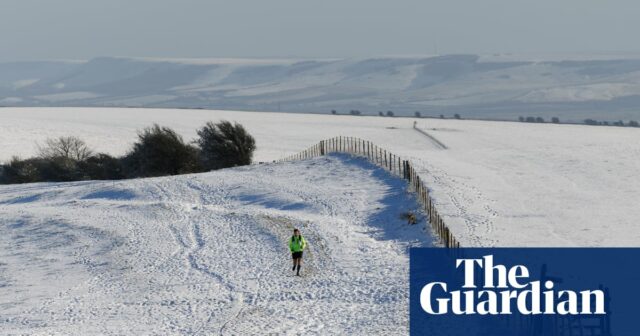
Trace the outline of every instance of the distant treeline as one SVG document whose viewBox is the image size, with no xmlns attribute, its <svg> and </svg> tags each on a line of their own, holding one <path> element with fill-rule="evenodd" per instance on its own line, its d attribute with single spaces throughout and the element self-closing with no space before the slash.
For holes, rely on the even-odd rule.
<svg viewBox="0 0 640 336">
<path fill-rule="evenodd" d="M 586 119 L 585 118 L 584 123 L 588 125 L 609 126 L 619 126 L 636 127 L 640 127 L 640 125 L 637 121 L 633 120 L 628 121 L 626 124 L 621 120 L 612 122 L 604 121 L 600 121 L 592 119 Z"/>
<path fill-rule="evenodd" d="M 631 120 L 625 123 L 623 120 L 616 121 L 600 121 L 592 119 L 586 119 L 582 122 L 587 125 L 608 126 L 635 127 L 640 127 L 639 121 Z M 562 123 L 558 117 L 553 117 L 548 121 L 547 121 L 542 117 L 525 116 L 520 116 L 517 121 L 532 123 L 548 123 L 546 122 L 558 124 Z M 438 116 L 423 116 L 420 111 L 415 111 L 413 117 L 418 118 L 433 118 L 448 119 L 445 115 L 441 114 Z M 378 116 L 385 117 L 394 117 L 395 113 L 389 110 L 385 112 L 381 111 L 378 112 Z M 350 110 L 348 115 L 360 116 L 365 115 L 359 110 Z M 454 119 L 463 119 L 460 114 L 455 113 L 452 117 Z M 331 110 L 331 114 L 336 115 L 341 114 L 336 110 Z M 563 122 L 569 124 L 576 124 L 573 122 Z M 501 120 L 504 121 L 511 121 L 509 120 Z"/>
<path fill-rule="evenodd" d="M 394 117 L 396 116 L 394 112 L 390 110 L 389 110 L 385 112 L 383 111 L 378 111 L 378 116 L 385 117 Z M 359 116 L 365 115 L 359 110 L 350 110 L 348 115 Z M 422 114 L 419 110 L 414 112 L 414 117 L 419 118 L 423 118 Z M 423 116 L 426 118 L 435 118 L 446 119 L 445 115 L 441 114 L 437 117 L 435 117 Z M 458 114 L 454 114 L 451 118 L 458 119 L 462 119 L 462 117 Z M 336 110 L 331 110 L 331 115 L 336 115 L 341 114 Z M 369 114 L 372 115 L 374 114 Z"/>
<path fill-rule="evenodd" d="M 9 163 L 0 166 L 0 183 L 6 184 L 40 182 L 55 182 L 89 180 L 114 180 L 130 178 L 149 177 L 195 173 L 250 164 L 255 148 L 255 140 L 241 124 L 224 121 L 217 123 L 208 122 L 197 131 L 198 138 L 188 144 L 173 129 L 155 124 L 139 132 L 137 140 L 127 154 L 121 157 L 115 157 L 102 153 L 94 153 L 83 140 L 72 136 L 65 136 L 54 139 L 49 139 L 43 144 L 38 146 L 38 156 L 26 159 L 13 157 Z"/>
<path fill-rule="evenodd" d="M 631 120 L 626 123 L 622 120 L 610 122 L 608 121 L 600 121 L 592 119 L 586 119 L 582 122 L 587 125 L 605 126 L 636 127 L 640 126 L 637 121 Z M 526 117 L 520 116 L 519 119 L 520 122 L 543 123 L 547 122 L 541 117 L 530 117 L 532 116 Z M 551 120 L 551 123 L 560 123 L 560 119 L 554 116 Z"/>
</svg>

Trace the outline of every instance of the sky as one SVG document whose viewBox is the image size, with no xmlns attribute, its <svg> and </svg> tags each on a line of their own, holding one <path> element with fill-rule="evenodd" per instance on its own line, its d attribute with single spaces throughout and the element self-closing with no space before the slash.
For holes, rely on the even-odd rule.
<svg viewBox="0 0 640 336">
<path fill-rule="evenodd" d="M 472 54 L 565 54 L 636 53 L 640 51 L 636 36 L 640 28 L 640 1 L 633 0 L 315 0 L 14 0 L 0 0 L 0 61 L 14 61 L 56 59 L 86 59 L 103 56 L 188 58 L 240 57 L 263 58 L 285 57 L 308 58 L 353 58 L 395 55 Z"/>
</svg>

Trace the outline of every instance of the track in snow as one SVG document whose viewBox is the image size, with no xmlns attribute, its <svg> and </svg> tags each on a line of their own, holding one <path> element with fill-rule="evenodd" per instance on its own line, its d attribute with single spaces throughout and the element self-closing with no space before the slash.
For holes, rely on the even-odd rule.
<svg viewBox="0 0 640 336">
<path fill-rule="evenodd" d="M 220 335 L 277 333 L 364 334 L 373 333 L 406 334 L 408 326 L 407 300 L 408 250 L 409 246 L 429 246 L 431 238 L 424 222 L 411 226 L 400 220 L 400 213 L 419 208 L 404 182 L 359 159 L 340 154 L 300 162 L 244 167 L 197 175 L 110 182 L 88 182 L 0 186 L 0 306 L 3 312 L 0 328 L 8 334 L 157 334 Z M 293 227 L 299 227 L 310 243 L 302 269 L 303 277 L 293 276 L 287 242 Z"/>
</svg>

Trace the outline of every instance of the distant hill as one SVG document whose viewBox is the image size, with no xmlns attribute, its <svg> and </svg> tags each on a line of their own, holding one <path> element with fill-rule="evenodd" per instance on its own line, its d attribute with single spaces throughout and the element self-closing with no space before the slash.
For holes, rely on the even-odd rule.
<svg viewBox="0 0 640 336">
<path fill-rule="evenodd" d="M 0 63 L 0 106 L 116 106 L 206 108 L 242 110 L 329 113 L 332 109 L 343 114 L 355 109 L 369 115 L 391 110 L 397 115 L 412 115 L 418 110 L 423 116 L 458 113 L 467 118 L 514 119 L 520 116 L 560 117 L 564 121 L 581 121 L 587 118 L 602 120 L 640 119 L 640 59 L 529 60 L 512 57 L 482 57 L 474 55 L 451 55 L 433 57 L 411 58 L 334 59 L 330 60 L 190 59 L 179 60 L 165 59 L 100 58 L 73 63 L 60 61 Z"/>
</svg>

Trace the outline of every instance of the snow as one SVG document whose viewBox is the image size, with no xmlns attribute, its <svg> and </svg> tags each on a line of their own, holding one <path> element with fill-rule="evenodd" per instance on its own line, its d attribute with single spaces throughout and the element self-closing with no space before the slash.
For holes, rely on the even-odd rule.
<svg viewBox="0 0 640 336">
<path fill-rule="evenodd" d="M 637 105 L 640 98 L 640 57 L 632 55 L 588 55 L 579 57 L 568 55 L 461 55 L 368 58 L 364 59 L 178 59 L 103 57 L 81 62 L 36 62 L 0 63 L 0 101 L 7 97 L 15 97 L 21 100 L 3 101 L 8 106 L 96 106 L 237 109 L 241 110 L 325 113 L 333 109 L 344 111 L 357 109 L 368 115 L 391 109 L 398 115 L 412 115 L 416 111 L 431 115 L 462 113 L 468 117 L 516 120 L 524 112 L 547 118 L 559 116 L 562 120 L 579 121 L 589 118 L 603 120 L 638 119 Z M 41 97 L 51 97 L 56 100 L 42 100 Z"/>
<path fill-rule="evenodd" d="M 408 333 L 408 247 L 413 246 L 431 246 L 431 239 L 422 216 L 416 226 L 399 219 L 402 212 L 415 210 L 419 205 L 407 190 L 405 182 L 362 160 L 344 155 L 332 155 L 301 162 L 255 165 L 202 174 L 120 181 L 97 181 L 0 186 L 0 305 L 3 311 L 0 326 L 3 334 L 172 334 L 225 335 L 248 334 L 369 334 L 402 335 Z M 293 276 L 287 242 L 293 227 L 299 227 L 311 246 L 305 254 L 301 277 Z"/>
<path fill-rule="evenodd" d="M 228 120 L 241 122 L 256 139 L 258 146 L 254 160 L 269 162 L 300 151 L 324 139 L 340 135 L 360 137 L 413 161 L 431 189 L 440 213 L 463 246 L 637 246 L 640 241 L 640 228 L 635 224 L 640 212 L 637 202 L 640 197 L 640 181 L 636 178 L 640 167 L 640 129 L 629 128 L 455 120 L 339 116 L 308 114 L 191 110 L 149 109 L 33 108 L 0 108 L 0 161 L 6 161 L 13 155 L 29 156 L 35 153 L 35 142 L 43 142 L 48 136 L 75 135 L 85 139 L 96 150 L 118 155 L 126 153 L 136 136 L 136 131 L 155 122 L 175 128 L 188 141 L 195 137 L 195 130 L 209 120 Z M 446 149 L 412 128 L 414 121 L 430 135 L 445 145 Z"/>
<path fill-rule="evenodd" d="M 435 151 L 417 159 L 428 184 L 432 187 L 440 210 L 445 213 L 445 220 L 455 232 L 467 238 L 466 244 L 478 246 L 547 246 L 570 247 L 638 246 L 640 242 L 640 230 L 636 224 L 640 209 L 636 201 L 640 192 L 640 182 L 637 178 L 640 162 L 637 158 L 640 153 L 640 129 L 541 124 L 473 122 L 446 122 L 434 121 L 420 124 L 449 148 L 445 151 Z"/>
<path fill-rule="evenodd" d="M 621 97 L 632 95 L 640 90 L 640 84 L 636 83 L 606 83 L 600 84 L 563 87 L 548 89 L 535 90 L 530 92 L 524 96 L 519 98 L 520 101 L 531 102 L 575 102 L 598 101 L 609 101 Z"/>
<path fill-rule="evenodd" d="M 52 94 L 37 96 L 33 98 L 49 102 L 57 102 L 75 100 L 79 100 L 95 98 L 99 97 L 100 95 L 90 92 L 65 92 L 67 93 Z"/>
<path fill-rule="evenodd" d="M 17 90 L 18 89 L 24 88 L 29 86 L 39 81 L 39 79 L 22 79 L 24 80 L 19 80 L 13 83 L 13 88 Z"/>
<path fill-rule="evenodd" d="M 358 158 L 335 154 L 298 162 L 259 164 L 201 174 L 117 181 L 91 181 L 0 186 L 0 328 L 4 334 L 292 334 L 408 334 L 408 247 L 435 244 L 422 213 L 416 226 L 407 224 L 400 215 L 420 208 L 405 182 Z M 115 155 L 125 154 L 140 129 L 155 122 L 174 128 L 189 141 L 206 121 L 228 120 L 241 122 L 257 139 L 256 161 L 270 162 L 302 150 L 321 140 L 339 135 L 361 137 L 412 161 L 430 189 L 439 213 L 463 246 L 554 246 L 565 247 L 638 246 L 640 231 L 638 226 L 640 189 L 640 129 L 630 128 L 478 121 L 230 111 L 103 108 L 1 108 L 0 113 L 0 160 L 7 161 L 12 155 L 33 156 L 36 143 L 55 136 L 77 135 L 97 150 Z M 310 243 L 303 266 L 303 278 L 293 276 L 286 244 L 293 227 L 299 227 Z"/>
</svg>

